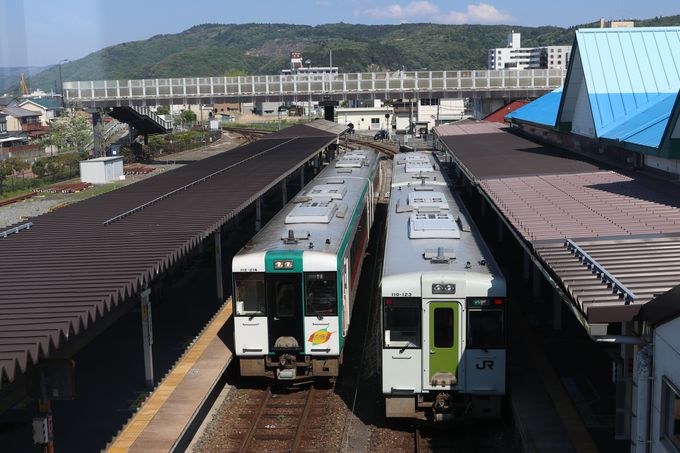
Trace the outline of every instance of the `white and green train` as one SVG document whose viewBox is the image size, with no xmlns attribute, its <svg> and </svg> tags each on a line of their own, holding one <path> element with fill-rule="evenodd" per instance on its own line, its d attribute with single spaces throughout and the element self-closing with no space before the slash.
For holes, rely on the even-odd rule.
<svg viewBox="0 0 680 453">
<path fill-rule="evenodd" d="M 415 152 L 398 155 L 394 159 L 381 289 L 382 300 L 381 321 L 382 338 L 381 359 L 382 389 L 385 399 L 387 417 L 422 418 L 438 421 L 457 419 L 499 417 L 502 398 L 505 392 L 506 360 L 505 330 L 506 326 L 506 282 L 458 196 L 453 194 L 437 159 L 430 153 Z"/>
<path fill-rule="evenodd" d="M 348 330 L 365 251 L 368 243 L 381 178 L 378 153 L 370 150 L 349 151 L 332 162 L 269 222 L 233 259 L 235 315 L 235 354 L 239 359 L 241 376 L 261 376 L 281 380 L 295 380 L 316 377 L 336 377 L 342 360 L 343 344 Z"/>
</svg>

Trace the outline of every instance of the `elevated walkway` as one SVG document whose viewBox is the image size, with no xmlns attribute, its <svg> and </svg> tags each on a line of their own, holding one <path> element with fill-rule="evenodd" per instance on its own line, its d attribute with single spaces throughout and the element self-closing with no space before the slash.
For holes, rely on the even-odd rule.
<svg viewBox="0 0 680 453">
<path fill-rule="evenodd" d="M 145 136 L 156 134 L 164 134 L 172 131 L 173 127 L 172 122 L 165 120 L 151 111 L 148 107 L 132 106 L 124 106 L 122 107 L 114 107 L 109 114 L 110 116 L 123 123 L 126 123 L 139 133 Z"/>
<path fill-rule="evenodd" d="M 193 77 L 137 80 L 79 81 L 64 82 L 63 89 L 68 102 L 76 102 L 87 107 L 116 107 L 128 105 L 187 104 L 204 103 L 269 101 L 274 102 L 319 100 L 336 101 L 351 99 L 447 98 L 515 99 L 526 98 L 536 98 L 561 86 L 567 71 L 562 69 L 533 69 L 529 70 L 492 70 L 391 71 L 364 73 L 273 75 L 260 75 L 237 77 Z"/>
</svg>

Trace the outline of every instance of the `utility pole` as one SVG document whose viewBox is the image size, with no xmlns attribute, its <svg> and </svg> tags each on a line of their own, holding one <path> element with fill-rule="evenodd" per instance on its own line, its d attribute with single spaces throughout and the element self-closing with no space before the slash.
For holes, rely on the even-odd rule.
<svg viewBox="0 0 680 453">
<path fill-rule="evenodd" d="M 66 59 L 64 59 L 59 62 L 59 79 L 60 85 L 61 105 L 63 110 L 65 107 L 64 93 L 63 86 L 62 68 L 62 64 L 67 62 L 70 60 Z"/>
</svg>

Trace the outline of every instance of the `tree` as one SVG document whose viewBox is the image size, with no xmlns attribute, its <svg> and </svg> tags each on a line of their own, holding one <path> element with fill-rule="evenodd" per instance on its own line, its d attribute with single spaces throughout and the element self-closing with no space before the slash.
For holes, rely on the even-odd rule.
<svg viewBox="0 0 680 453">
<path fill-rule="evenodd" d="M 225 72 L 225 77 L 240 77 L 247 76 L 248 72 L 241 69 L 230 69 L 226 71 Z"/>
<path fill-rule="evenodd" d="M 185 125 L 188 124 L 192 124 L 196 122 L 197 117 L 195 113 L 191 110 L 184 110 L 180 115 L 180 123 Z"/>
<path fill-rule="evenodd" d="M 73 112 L 58 118 L 53 119 L 50 123 L 50 131 L 40 143 L 45 147 L 50 146 L 54 146 L 60 151 L 73 151 L 78 152 L 83 159 L 88 158 L 88 147 L 93 141 L 93 128 L 84 117 Z"/>
<path fill-rule="evenodd" d="M 169 106 L 165 105 L 161 105 L 156 108 L 156 114 L 159 115 L 167 115 L 170 113 L 170 109 Z"/>
<path fill-rule="evenodd" d="M 12 170 L 9 165 L 8 165 L 4 162 L 0 162 L 0 193 L 5 191 L 4 190 L 4 186 L 3 185 L 4 181 L 7 177 L 8 176 L 12 174 Z"/>
</svg>

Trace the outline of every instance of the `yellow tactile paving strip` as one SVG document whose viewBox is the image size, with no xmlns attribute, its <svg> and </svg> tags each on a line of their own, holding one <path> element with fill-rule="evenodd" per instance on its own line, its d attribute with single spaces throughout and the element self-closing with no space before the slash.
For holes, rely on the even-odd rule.
<svg viewBox="0 0 680 453">
<path fill-rule="evenodd" d="M 191 348 L 186 352 L 182 358 L 155 390 L 106 451 L 110 453 L 126 453 L 144 431 L 188 373 L 195 365 L 211 342 L 232 315 L 232 307 L 231 300 L 228 300 Z"/>
</svg>

